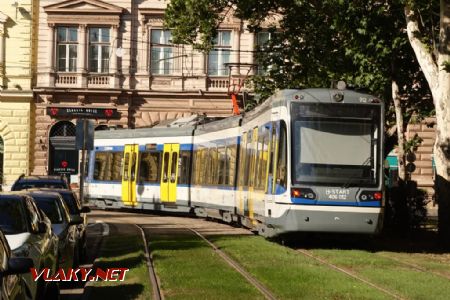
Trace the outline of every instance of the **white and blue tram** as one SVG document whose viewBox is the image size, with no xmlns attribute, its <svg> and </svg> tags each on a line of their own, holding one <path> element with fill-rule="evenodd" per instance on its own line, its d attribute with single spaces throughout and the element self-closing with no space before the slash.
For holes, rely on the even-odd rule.
<svg viewBox="0 0 450 300">
<path fill-rule="evenodd" d="M 91 153 L 85 194 L 90 203 L 102 207 L 188 212 L 194 213 L 198 216 L 215 218 L 230 222 L 236 221 L 267 236 L 299 231 L 360 233 L 371 234 L 377 233 L 382 225 L 384 205 L 383 188 L 383 137 L 384 109 L 382 101 L 372 96 L 348 90 L 322 89 L 281 90 L 248 114 L 203 124 L 186 125 L 182 127 L 152 128 L 106 131 L 95 132 L 94 149 Z"/>
</svg>

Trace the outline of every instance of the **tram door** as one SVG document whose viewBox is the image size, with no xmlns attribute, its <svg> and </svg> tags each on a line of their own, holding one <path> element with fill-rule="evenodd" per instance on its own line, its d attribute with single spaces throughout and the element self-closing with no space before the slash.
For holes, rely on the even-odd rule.
<svg viewBox="0 0 450 300">
<path fill-rule="evenodd" d="M 138 166 L 137 162 L 139 147 L 137 144 L 131 144 L 125 145 L 124 152 L 123 162 L 122 177 L 122 200 L 125 205 L 129 205 L 133 206 L 136 205 L 136 185 Z"/>
<path fill-rule="evenodd" d="M 257 163 L 258 135 L 258 126 L 252 130 L 253 131 L 251 143 L 251 149 L 249 174 L 248 187 L 248 204 L 246 208 L 247 209 L 246 214 L 250 219 L 254 219 L 254 207 L 255 195 L 256 175 L 257 177 L 256 170 Z"/>
<path fill-rule="evenodd" d="M 244 132 L 242 136 L 241 144 L 240 149 L 239 163 L 238 184 L 237 201 L 236 205 L 238 212 L 237 211 L 238 214 L 243 216 L 244 214 L 244 208 L 247 196 L 245 190 L 244 192 L 245 181 L 246 169 L 245 167 L 247 154 L 246 156 L 247 146 L 247 132 Z"/>
<path fill-rule="evenodd" d="M 160 185 L 161 191 L 161 201 L 170 204 L 176 204 L 176 195 L 179 167 L 179 162 L 180 144 L 164 144 L 164 148 L 161 172 L 161 181 Z"/>
</svg>

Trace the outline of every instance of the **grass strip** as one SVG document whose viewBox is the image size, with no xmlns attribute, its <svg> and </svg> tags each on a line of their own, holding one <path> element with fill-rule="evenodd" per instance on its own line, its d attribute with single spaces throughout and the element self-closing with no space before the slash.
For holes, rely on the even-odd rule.
<svg viewBox="0 0 450 300">
<path fill-rule="evenodd" d="M 253 236 L 211 236 L 207 237 L 243 266 L 256 278 L 264 284 L 280 299 L 389 299 L 389 296 L 359 281 L 337 271 L 331 269 L 293 250 L 275 243 L 268 241 L 261 237 Z"/>
<path fill-rule="evenodd" d="M 144 251 L 144 246 L 140 232 L 136 231 L 136 234 L 130 232 L 123 234 L 119 233 L 105 237 L 100 253 L 99 257 L 94 267 L 103 269 L 110 268 L 127 268 L 131 269 L 126 274 L 124 281 L 106 281 L 91 282 L 89 299 L 119 299 L 123 300 L 130 299 L 151 299 L 151 286 Z"/>
<path fill-rule="evenodd" d="M 409 299 L 447 299 L 450 294 L 450 280 L 431 274 L 412 269 L 400 263 L 385 257 L 379 256 L 367 251 L 359 250 L 347 250 L 337 249 L 325 250 L 321 249 L 319 250 L 312 250 L 312 253 L 326 259 L 336 265 L 350 269 L 354 272 L 359 274 L 368 280 L 400 294 Z"/>
<path fill-rule="evenodd" d="M 392 252 L 383 251 L 379 253 L 385 256 L 391 257 L 407 263 L 413 264 L 426 269 L 450 276 L 450 254 L 419 253 Z"/>
<path fill-rule="evenodd" d="M 161 287 L 165 299 L 264 299 L 257 289 L 250 284 L 237 272 L 230 266 L 216 253 L 212 249 L 208 244 L 197 236 L 191 233 L 179 234 L 157 235 L 153 234 L 149 235 L 149 246 L 153 259 L 156 272 L 161 283 Z"/>
</svg>

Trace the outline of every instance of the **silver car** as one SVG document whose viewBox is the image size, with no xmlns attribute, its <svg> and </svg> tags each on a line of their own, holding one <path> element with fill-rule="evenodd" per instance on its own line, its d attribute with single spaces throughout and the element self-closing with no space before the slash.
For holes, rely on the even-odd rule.
<svg viewBox="0 0 450 300">
<path fill-rule="evenodd" d="M 39 208 L 45 213 L 52 223 L 52 229 L 59 239 L 58 254 L 58 266 L 67 270 L 68 268 L 77 267 L 78 260 L 74 259 L 78 254 L 79 243 L 78 238 L 77 225 L 83 221 L 81 220 L 70 217 L 68 208 L 61 196 L 61 195 L 55 192 L 45 191 L 31 191 L 29 193 L 36 203 Z"/>
<path fill-rule="evenodd" d="M 29 195 L 22 193 L 0 193 L 0 228 L 4 233 L 12 252 L 13 257 L 26 257 L 31 258 L 36 269 L 40 270 L 49 269 L 51 274 L 55 274 L 57 265 L 58 245 L 58 238 L 53 232 L 50 221 L 37 207 L 34 201 Z M 42 280 L 34 281 L 30 272 L 23 275 L 24 280 L 29 291 L 33 299 L 47 299 L 58 292 L 58 286 L 49 282 Z"/>
</svg>

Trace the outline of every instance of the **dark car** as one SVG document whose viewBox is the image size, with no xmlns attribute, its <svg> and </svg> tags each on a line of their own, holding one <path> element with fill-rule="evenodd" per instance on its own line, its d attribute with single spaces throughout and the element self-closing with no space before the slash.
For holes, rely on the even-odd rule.
<svg viewBox="0 0 450 300">
<path fill-rule="evenodd" d="M 79 245 L 77 225 L 81 223 L 82 219 L 73 219 L 70 217 L 69 210 L 65 202 L 59 193 L 48 191 L 29 191 L 30 195 L 32 196 L 38 207 L 40 209 L 45 213 L 52 223 L 53 232 L 57 235 L 59 240 L 58 253 L 58 266 L 63 268 L 66 270 L 70 268 L 78 266 L 79 260 L 78 256 L 79 250 Z"/>
<path fill-rule="evenodd" d="M 4 235 L 0 229 L 0 299 L 5 300 L 17 300 L 28 299 L 27 294 L 30 294 L 22 277 L 20 274 L 28 273 L 33 266 L 34 268 L 33 259 L 22 257 L 12 257 L 11 251 Z"/>
<path fill-rule="evenodd" d="M 4 234 L 14 257 L 26 257 L 32 259 L 36 269 L 41 270 L 48 268 L 54 275 L 57 265 L 58 241 L 57 236 L 53 233 L 50 220 L 37 207 L 35 202 L 32 197 L 24 193 L 0 193 L 0 228 Z M 33 299 L 46 299 L 57 292 L 58 286 L 42 280 L 35 282 L 32 278 L 31 273 L 26 273 L 23 277 Z"/>
<path fill-rule="evenodd" d="M 55 188 L 70 189 L 70 185 L 64 176 L 55 176 L 51 175 L 45 176 L 26 176 L 22 174 L 15 182 L 12 186 L 11 191 L 17 191 L 34 188 Z"/>
<path fill-rule="evenodd" d="M 82 205 L 74 191 L 65 189 L 58 189 L 43 188 L 39 189 L 34 189 L 29 191 L 39 190 L 42 191 L 47 191 L 56 192 L 60 194 L 68 207 L 70 216 L 72 220 L 79 222 L 81 219 L 81 223 L 77 225 L 79 245 L 79 252 L 78 257 L 80 261 L 84 260 L 86 256 L 86 233 L 87 219 L 87 215 L 90 211 L 90 208 Z"/>
</svg>

